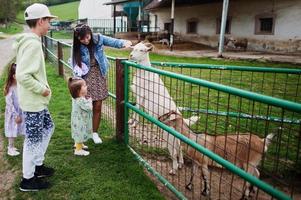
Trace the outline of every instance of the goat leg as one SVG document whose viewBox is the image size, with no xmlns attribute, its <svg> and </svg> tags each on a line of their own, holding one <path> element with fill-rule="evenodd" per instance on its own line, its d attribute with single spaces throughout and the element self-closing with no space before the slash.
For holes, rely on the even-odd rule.
<svg viewBox="0 0 301 200">
<path fill-rule="evenodd" d="M 181 169 L 182 169 L 182 168 L 184 164 L 183 154 L 182 149 L 180 142 L 179 140 L 179 151 L 178 156 L 179 154 L 179 161 L 178 168 Z"/>
<path fill-rule="evenodd" d="M 208 196 L 210 192 L 210 186 L 208 182 L 209 177 L 209 173 L 208 166 L 206 163 L 203 163 L 202 170 L 202 174 L 204 186 L 204 188 L 201 194 L 204 196 Z"/>
<path fill-rule="evenodd" d="M 254 187 L 248 182 L 246 182 L 245 187 L 244 193 L 241 199 L 244 200 L 250 199 L 251 197 L 251 193 L 252 195 L 255 191 Z M 258 170 L 257 171 L 256 167 L 252 166 L 249 166 L 247 170 L 247 172 L 254 176 L 258 178 L 260 174 Z"/>
<path fill-rule="evenodd" d="M 175 175 L 178 168 L 178 166 L 177 153 L 178 153 L 176 148 L 175 147 L 176 143 L 177 145 L 177 140 L 174 136 L 170 135 L 168 135 L 168 149 L 172 159 L 172 168 L 169 172 L 170 175 Z"/>
<path fill-rule="evenodd" d="M 169 145 L 169 151 L 171 155 L 172 159 L 172 168 L 169 172 L 170 175 L 175 175 L 178 168 L 177 152 L 177 149 L 174 148 L 174 145 L 170 146 L 172 145 Z M 175 138 L 172 139 L 176 140 Z"/>
<path fill-rule="evenodd" d="M 187 188 L 190 192 L 193 188 L 193 179 L 196 172 L 196 164 L 195 166 L 194 161 L 192 161 L 191 175 L 189 183 L 186 185 L 186 190 Z"/>
</svg>

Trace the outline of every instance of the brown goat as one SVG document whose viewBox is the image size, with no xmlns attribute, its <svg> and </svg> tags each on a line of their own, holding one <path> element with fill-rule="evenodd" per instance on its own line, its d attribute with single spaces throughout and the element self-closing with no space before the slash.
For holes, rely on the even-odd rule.
<svg viewBox="0 0 301 200">
<path fill-rule="evenodd" d="M 261 138 L 256 135 L 248 133 L 227 134 L 227 136 L 213 136 L 205 134 L 197 134 L 193 133 L 185 123 L 183 123 L 183 119 L 181 115 L 177 113 L 168 113 L 171 114 L 175 114 L 178 116 L 173 120 L 168 120 L 168 114 L 159 119 L 167 125 L 172 127 L 176 130 L 192 140 L 203 146 L 218 155 L 240 167 L 252 175 L 258 178 L 260 174 L 257 167 L 262 159 L 263 154 L 267 149 L 271 139 L 273 138 L 274 134 L 270 134 L 265 138 Z M 204 188 L 201 194 L 205 196 L 209 195 L 210 189 L 209 180 L 209 173 L 208 166 L 210 163 L 210 159 L 206 156 L 197 151 L 189 145 L 185 144 L 183 150 L 186 154 L 193 162 L 192 172 L 190 180 L 186 187 L 187 189 L 191 190 L 193 185 L 192 186 L 193 177 L 195 173 L 196 169 L 195 163 L 201 167 Z M 254 188 L 247 181 L 244 191 L 243 198 L 249 198 L 251 191 Z"/>
<path fill-rule="evenodd" d="M 227 40 L 227 44 L 225 41 L 225 45 L 229 46 L 230 42 L 231 43 L 233 44 L 235 48 L 243 49 L 245 51 L 247 50 L 248 42 L 248 40 L 246 38 L 242 39 L 236 39 L 230 38 Z"/>
</svg>

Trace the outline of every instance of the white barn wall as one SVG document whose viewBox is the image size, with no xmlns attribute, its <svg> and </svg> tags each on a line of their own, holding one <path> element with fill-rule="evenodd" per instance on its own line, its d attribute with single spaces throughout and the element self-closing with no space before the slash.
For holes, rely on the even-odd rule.
<svg viewBox="0 0 301 200">
<path fill-rule="evenodd" d="M 112 16 L 112 10 L 111 6 L 102 5 L 107 2 L 109 1 L 105 0 L 81 0 L 80 2 L 78 11 L 80 20 L 81 19 L 85 18 L 92 19 L 110 19 Z"/>
<path fill-rule="evenodd" d="M 103 4 L 108 2 L 108 0 L 81 0 L 79 6 L 78 11 L 79 15 L 79 19 L 82 19 L 87 18 L 88 20 L 88 25 L 93 28 L 94 27 L 100 28 L 98 27 L 104 28 L 113 27 L 113 15 L 112 17 L 113 10 L 113 6 L 109 5 L 103 5 Z M 122 20 L 121 17 L 116 17 L 116 23 L 117 31 L 123 31 L 125 30 L 120 30 L 120 27 L 127 27 L 127 18 L 123 16 Z M 116 6 L 116 11 L 122 11 L 123 7 L 119 5 Z"/>
<path fill-rule="evenodd" d="M 271 0 L 254 0 L 250 1 L 238 0 L 230 0 L 228 15 L 232 18 L 231 25 L 231 33 L 229 36 L 236 38 L 248 38 L 248 49 L 255 50 L 270 51 L 301 52 L 301 0 L 279 0 L 275 1 Z M 219 35 L 216 32 L 216 20 L 219 15 L 220 18 L 222 11 L 222 3 L 213 3 L 194 6 L 176 7 L 175 10 L 175 26 L 174 31 L 181 35 L 183 38 L 216 47 L 217 45 Z M 264 13 L 271 13 L 273 9 L 275 16 L 276 14 L 274 35 L 255 35 L 255 16 Z M 170 8 L 153 10 L 152 13 L 158 15 L 158 25 L 162 30 L 165 23 L 170 21 Z M 197 18 L 198 20 L 197 34 L 186 34 L 186 21 L 191 18 Z M 154 21 L 150 26 L 154 26 Z M 151 18 L 152 21 L 154 17 Z"/>
</svg>

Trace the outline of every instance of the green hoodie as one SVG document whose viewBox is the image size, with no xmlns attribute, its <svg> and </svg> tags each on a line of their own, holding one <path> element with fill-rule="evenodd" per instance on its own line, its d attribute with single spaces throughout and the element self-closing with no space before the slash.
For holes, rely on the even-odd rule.
<svg viewBox="0 0 301 200">
<path fill-rule="evenodd" d="M 33 33 L 25 33 L 19 35 L 16 39 L 14 46 L 16 53 L 16 65 L 17 63 L 16 71 L 17 89 L 19 101 L 20 106 L 23 111 L 30 112 L 38 112 L 44 110 L 48 106 L 51 96 L 51 94 L 46 97 L 42 96 L 42 94 L 49 86 L 47 81 L 45 65 L 44 57 L 42 49 L 41 40 L 39 36 Z"/>
</svg>

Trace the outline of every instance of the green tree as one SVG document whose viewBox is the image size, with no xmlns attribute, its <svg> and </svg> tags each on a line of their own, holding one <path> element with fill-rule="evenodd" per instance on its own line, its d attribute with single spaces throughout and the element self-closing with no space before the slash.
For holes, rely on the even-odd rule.
<svg viewBox="0 0 301 200">
<path fill-rule="evenodd" d="M 4 23 L 6 27 L 10 22 L 14 21 L 18 12 L 21 7 L 21 0 L 0 0 L 0 23 Z"/>
</svg>

